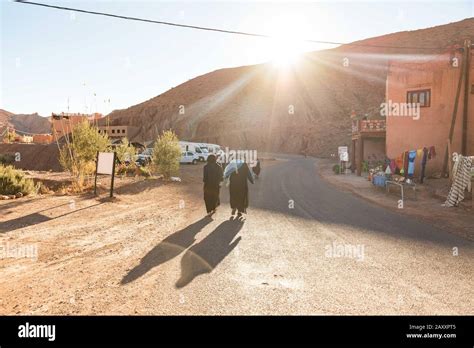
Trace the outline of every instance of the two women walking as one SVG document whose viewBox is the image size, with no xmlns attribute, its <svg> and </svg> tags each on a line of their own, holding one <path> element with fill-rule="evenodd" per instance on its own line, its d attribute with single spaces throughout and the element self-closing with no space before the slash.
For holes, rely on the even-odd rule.
<svg viewBox="0 0 474 348">
<path fill-rule="evenodd" d="M 217 163 L 215 155 L 210 155 L 204 168 L 203 178 L 204 184 L 204 198 L 208 215 L 215 213 L 217 207 L 220 203 L 219 198 L 219 194 L 221 182 L 225 179 L 229 183 L 230 203 L 232 211 L 232 215 L 235 215 L 236 211 L 239 218 L 245 213 L 249 204 L 248 185 L 248 181 L 254 183 L 253 175 L 249 167 L 244 161 L 234 160 L 228 163 L 224 171 L 221 166 Z"/>
</svg>

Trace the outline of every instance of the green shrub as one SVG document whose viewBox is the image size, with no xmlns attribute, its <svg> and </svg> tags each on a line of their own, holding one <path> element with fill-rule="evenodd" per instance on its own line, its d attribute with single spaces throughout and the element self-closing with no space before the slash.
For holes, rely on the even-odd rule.
<svg viewBox="0 0 474 348">
<path fill-rule="evenodd" d="M 24 173 L 20 170 L 15 169 L 13 166 L 6 166 L 0 165 L 0 194 L 5 195 L 14 195 L 18 193 L 25 195 L 31 194 L 35 192 L 35 186 L 33 180 L 25 177 Z"/>
<path fill-rule="evenodd" d="M 4 165 L 13 164 L 15 162 L 15 158 L 14 154 L 0 154 L 0 165 Z"/>
<path fill-rule="evenodd" d="M 179 172 L 179 163 L 181 156 L 181 149 L 179 145 L 179 141 L 177 136 L 173 131 L 169 130 L 170 131 L 164 131 L 161 136 L 158 137 L 154 147 L 153 158 L 153 162 L 156 166 L 160 174 L 162 174 L 165 179 L 169 179 L 173 175 L 177 175 Z"/>
<path fill-rule="evenodd" d="M 7 131 L 5 134 L 4 139 L 3 137 L 3 142 L 8 143 L 13 143 L 15 141 L 15 137 L 16 137 L 15 131 Z"/>
<path fill-rule="evenodd" d="M 128 164 L 128 165 L 124 163 L 119 163 L 116 167 L 116 174 L 119 175 L 125 176 L 127 175 L 131 175 L 133 176 L 137 174 L 137 172 L 138 168 L 136 164 L 132 162 L 133 163 Z"/>
<path fill-rule="evenodd" d="M 333 172 L 336 174 L 340 174 L 340 166 L 339 164 L 335 164 L 332 168 Z"/>
<path fill-rule="evenodd" d="M 362 172 L 367 173 L 369 170 L 369 163 L 367 161 L 363 161 L 362 164 Z"/>
<path fill-rule="evenodd" d="M 131 162 L 132 163 L 134 162 L 134 158 L 136 154 L 136 150 L 134 146 L 130 144 L 128 139 L 125 137 L 123 137 L 120 144 L 116 146 L 115 150 L 117 157 L 119 163 Z"/>
<path fill-rule="evenodd" d="M 95 162 L 96 162 L 97 152 L 107 152 L 110 148 L 110 143 L 107 135 L 99 133 L 97 127 L 92 126 L 88 121 L 85 121 L 75 127 L 71 135 L 71 141 L 66 143 L 61 149 L 60 154 L 60 162 L 64 169 L 70 172 L 75 177 L 75 181 L 73 184 L 75 190 L 80 191 L 84 188 L 85 180 L 86 177 L 94 173 L 96 167 Z"/>
<path fill-rule="evenodd" d="M 147 167 L 140 166 L 139 168 L 138 166 L 138 170 L 141 176 L 148 177 L 152 176 L 151 175 L 149 168 Z"/>
</svg>

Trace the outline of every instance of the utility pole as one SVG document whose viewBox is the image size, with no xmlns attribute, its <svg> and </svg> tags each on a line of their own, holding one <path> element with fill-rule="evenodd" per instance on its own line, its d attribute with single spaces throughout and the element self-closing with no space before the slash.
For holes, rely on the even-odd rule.
<svg viewBox="0 0 474 348">
<path fill-rule="evenodd" d="M 467 149 L 467 145 L 468 113 L 469 99 L 470 77 L 470 71 L 471 49 L 471 42 L 469 39 L 465 39 L 464 46 L 465 54 L 464 56 L 466 60 L 464 72 L 464 92 L 463 109 L 462 132 L 462 148 L 461 152 L 464 156 L 468 156 Z"/>
<path fill-rule="evenodd" d="M 452 116 L 448 138 L 447 143 L 449 144 L 446 148 L 445 153 L 442 172 L 443 176 L 446 174 L 451 177 L 451 172 L 448 171 L 451 155 L 452 155 L 448 149 L 452 144 L 458 109 L 459 102 L 463 81 L 466 75 L 467 59 L 467 53 L 465 45 L 462 50 L 463 53 L 462 58 L 462 64 L 457 87 L 457 90 L 454 103 L 454 108 Z M 466 39 L 465 44 L 466 44 Z"/>
</svg>

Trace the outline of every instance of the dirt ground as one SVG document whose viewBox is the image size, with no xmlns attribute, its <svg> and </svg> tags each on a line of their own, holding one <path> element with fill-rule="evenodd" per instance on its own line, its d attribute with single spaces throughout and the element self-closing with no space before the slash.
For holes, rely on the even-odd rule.
<svg viewBox="0 0 474 348">
<path fill-rule="evenodd" d="M 114 290 L 120 286 L 118 276 L 128 270 L 121 260 L 127 255 L 132 263 L 139 262 L 141 254 L 146 253 L 145 246 L 152 240 L 160 239 L 187 222 L 192 212 L 202 207 L 200 198 L 200 177 L 203 165 L 182 166 L 181 175 L 182 182 L 165 182 L 155 179 L 116 178 L 116 197 L 112 202 L 107 199 L 108 180 L 101 179 L 101 198 L 96 198 L 91 194 L 76 196 L 52 194 L 48 195 L 0 202 L 0 243 L 4 248 L 10 242 L 10 249 L 20 245 L 36 245 L 38 252 L 37 262 L 31 258 L 18 259 L 14 258 L 0 259 L 1 278 L 0 283 L 0 314 L 50 314 L 99 313 L 110 312 L 109 303 L 121 303 Z M 83 302 L 91 303 L 87 299 L 102 291 L 107 291 L 108 297 L 100 307 L 84 307 Z M 109 282 L 104 283 L 99 279 L 104 279 L 104 272 L 110 275 Z M 134 240 L 134 251 L 130 249 L 130 240 Z M 48 268 L 47 278 L 42 272 Z M 62 179 L 64 175 L 54 174 Z M 59 291 L 50 291 L 54 287 Z"/>
<path fill-rule="evenodd" d="M 110 179 L 104 177 L 98 181 L 100 196 L 96 197 L 91 193 L 76 195 L 55 193 L 0 202 L 0 248 L 14 250 L 19 246 L 36 248 L 38 257 L 16 258 L 0 258 L 0 314 L 67 314 L 138 313 L 138 308 L 146 308 L 146 299 L 139 299 L 134 303 L 122 303 L 118 309 L 116 304 L 122 302 L 121 276 L 131 270 L 148 250 L 149 245 L 155 244 L 173 232 L 188 225 L 190 221 L 201 218 L 205 213 L 202 200 L 202 164 L 181 166 L 180 182 L 167 182 L 154 178 L 149 179 L 126 177 L 115 177 L 115 199 L 108 199 Z M 57 190 L 69 182 L 69 176 L 65 173 L 36 172 L 30 171 L 28 176 L 40 181 Z M 133 285 L 125 289 L 131 293 L 137 292 Z M 265 166 L 270 166 L 275 159 L 266 159 Z M 102 300 L 104 292 L 108 295 Z"/>
</svg>

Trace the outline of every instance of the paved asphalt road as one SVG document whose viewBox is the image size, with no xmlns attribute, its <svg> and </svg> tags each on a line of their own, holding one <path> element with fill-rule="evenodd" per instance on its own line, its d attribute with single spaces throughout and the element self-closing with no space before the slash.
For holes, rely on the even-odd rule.
<svg viewBox="0 0 474 348">
<path fill-rule="evenodd" d="M 124 277 L 123 285 L 133 282 L 146 275 L 158 283 L 160 295 L 155 294 L 149 303 L 154 313 L 179 314 L 474 314 L 474 294 L 473 243 L 433 227 L 424 221 L 400 215 L 395 206 L 393 211 L 373 205 L 348 193 L 340 191 L 321 180 L 317 174 L 317 160 L 286 156 L 276 164 L 263 168 L 261 177 L 250 188 L 250 207 L 245 222 L 229 220 L 228 194 L 225 186 L 221 195 L 222 205 L 213 220 L 196 218 L 190 226 L 171 235 L 146 255 L 141 264 Z M 164 247 L 176 250 L 163 258 Z M 459 255 L 453 255 L 456 247 Z"/>
<path fill-rule="evenodd" d="M 394 314 L 399 313 L 422 314 L 474 314 L 474 294 L 473 243 L 432 227 L 426 222 L 397 214 L 370 204 L 348 193 L 339 191 L 319 178 L 316 170 L 317 160 L 298 157 L 286 157 L 285 161 L 263 168 L 261 177 L 250 188 L 250 209 L 244 222 L 228 220 L 230 214 L 227 189 L 222 192 L 222 206 L 212 222 L 202 220 L 190 228 L 198 241 L 183 253 L 181 260 L 181 275 L 174 286 L 180 294 L 180 313 L 193 313 L 338 314 Z M 453 256 L 453 248 L 457 248 L 458 256 Z"/>
</svg>

